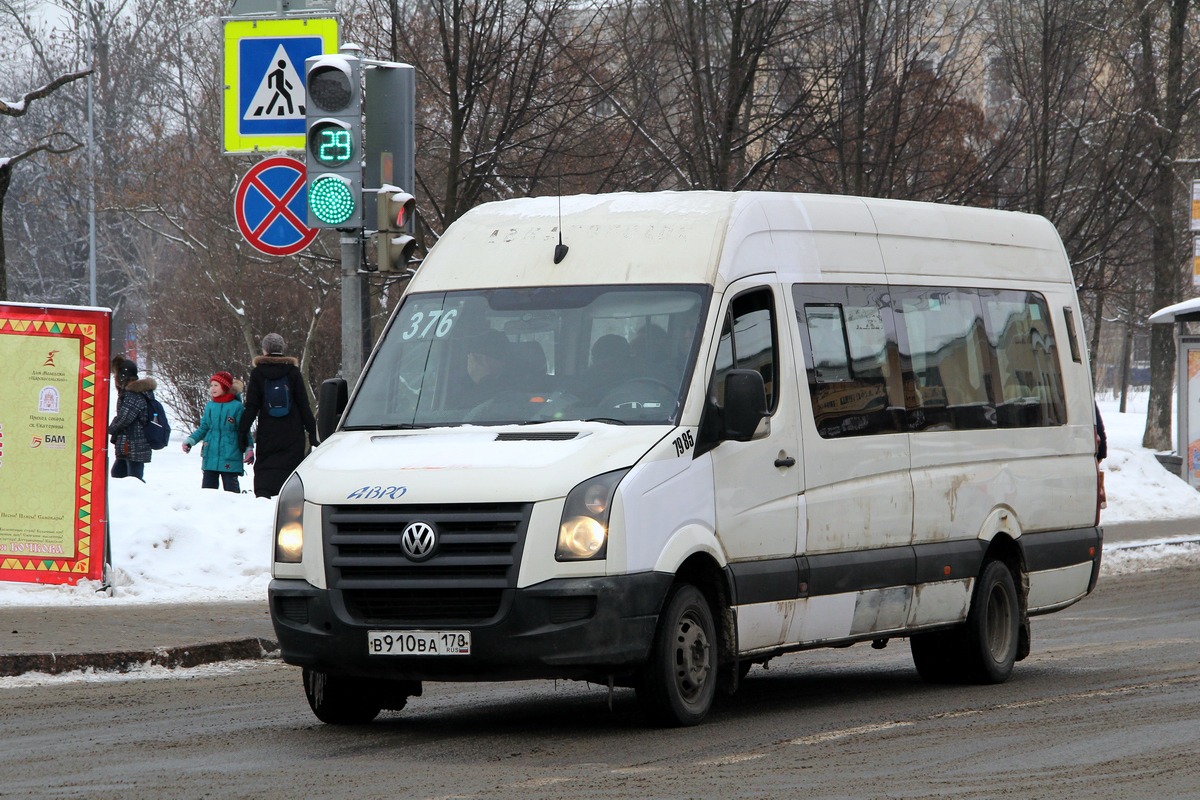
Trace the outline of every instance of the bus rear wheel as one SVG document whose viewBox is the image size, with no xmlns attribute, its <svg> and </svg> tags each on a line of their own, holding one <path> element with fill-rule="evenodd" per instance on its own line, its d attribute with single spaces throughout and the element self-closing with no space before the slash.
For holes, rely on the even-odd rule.
<svg viewBox="0 0 1200 800">
<path fill-rule="evenodd" d="M 1013 574 L 1003 561 L 991 560 L 986 563 L 976 584 L 967 621 L 956 629 L 916 635 L 909 640 L 915 665 L 923 680 L 935 683 L 954 682 L 988 684 L 1002 683 L 1010 677 L 1018 652 L 1020 641 L 1020 608 Z"/>
<path fill-rule="evenodd" d="M 987 563 L 976 587 L 971 609 L 964 632 L 966 637 L 965 662 L 967 680 L 977 683 L 1002 683 L 1010 677 L 1016 658 L 1019 644 L 1020 612 L 1016 588 L 1012 573 L 1003 561 L 994 560 Z"/>
</svg>

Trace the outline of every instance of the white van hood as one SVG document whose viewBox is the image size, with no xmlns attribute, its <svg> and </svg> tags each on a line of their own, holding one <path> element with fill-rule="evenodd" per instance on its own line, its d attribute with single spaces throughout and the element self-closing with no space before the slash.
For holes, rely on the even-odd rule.
<svg viewBox="0 0 1200 800">
<path fill-rule="evenodd" d="M 563 496 L 586 478 L 633 465 L 657 442 L 674 429 L 669 426 L 621 426 L 599 423 L 565 422 L 530 426 L 471 426 L 403 431 L 339 431 L 312 451 L 298 469 L 307 501 L 320 504 L 393 503 L 533 502 Z"/>
</svg>

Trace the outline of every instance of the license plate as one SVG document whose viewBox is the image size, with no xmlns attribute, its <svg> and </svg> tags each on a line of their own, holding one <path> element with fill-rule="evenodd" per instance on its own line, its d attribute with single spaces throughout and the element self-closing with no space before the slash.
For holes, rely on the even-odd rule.
<svg viewBox="0 0 1200 800">
<path fill-rule="evenodd" d="M 471 631 L 433 630 L 413 630 L 411 631 L 368 631 L 368 655 L 420 656 L 471 655 Z"/>
</svg>

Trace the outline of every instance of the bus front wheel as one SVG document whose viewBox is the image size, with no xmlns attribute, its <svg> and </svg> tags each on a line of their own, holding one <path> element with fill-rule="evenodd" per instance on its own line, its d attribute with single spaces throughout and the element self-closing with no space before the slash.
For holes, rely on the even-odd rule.
<svg viewBox="0 0 1200 800">
<path fill-rule="evenodd" d="M 382 709 L 381 701 L 367 689 L 364 681 L 357 681 L 343 676 L 333 675 L 305 668 L 303 672 L 303 682 L 306 697 L 313 713 L 324 723 L 349 725 L 370 723 Z"/>
<path fill-rule="evenodd" d="M 671 726 L 687 726 L 701 723 L 711 708 L 717 682 L 717 637 L 711 609 L 704 594 L 693 585 L 683 584 L 676 587 L 668 598 L 658 626 L 650 656 L 636 688 L 638 701 L 649 718 L 656 723 Z"/>
</svg>

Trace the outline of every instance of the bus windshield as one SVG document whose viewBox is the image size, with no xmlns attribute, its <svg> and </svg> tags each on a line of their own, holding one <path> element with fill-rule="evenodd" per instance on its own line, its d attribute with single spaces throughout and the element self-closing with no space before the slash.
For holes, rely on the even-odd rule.
<svg viewBox="0 0 1200 800">
<path fill-rule="evenodd" d="M 699 344 L 699 328 L 710 297 L 710 288 L 700 285 L 632 285 L 513 288 L 411 294 L 394 314 L 343 423 L 346 429 L 362 429 L 534 423 L 557 420 L 598 420 L 622 424 L 675 424 Z"/>
</svg>

